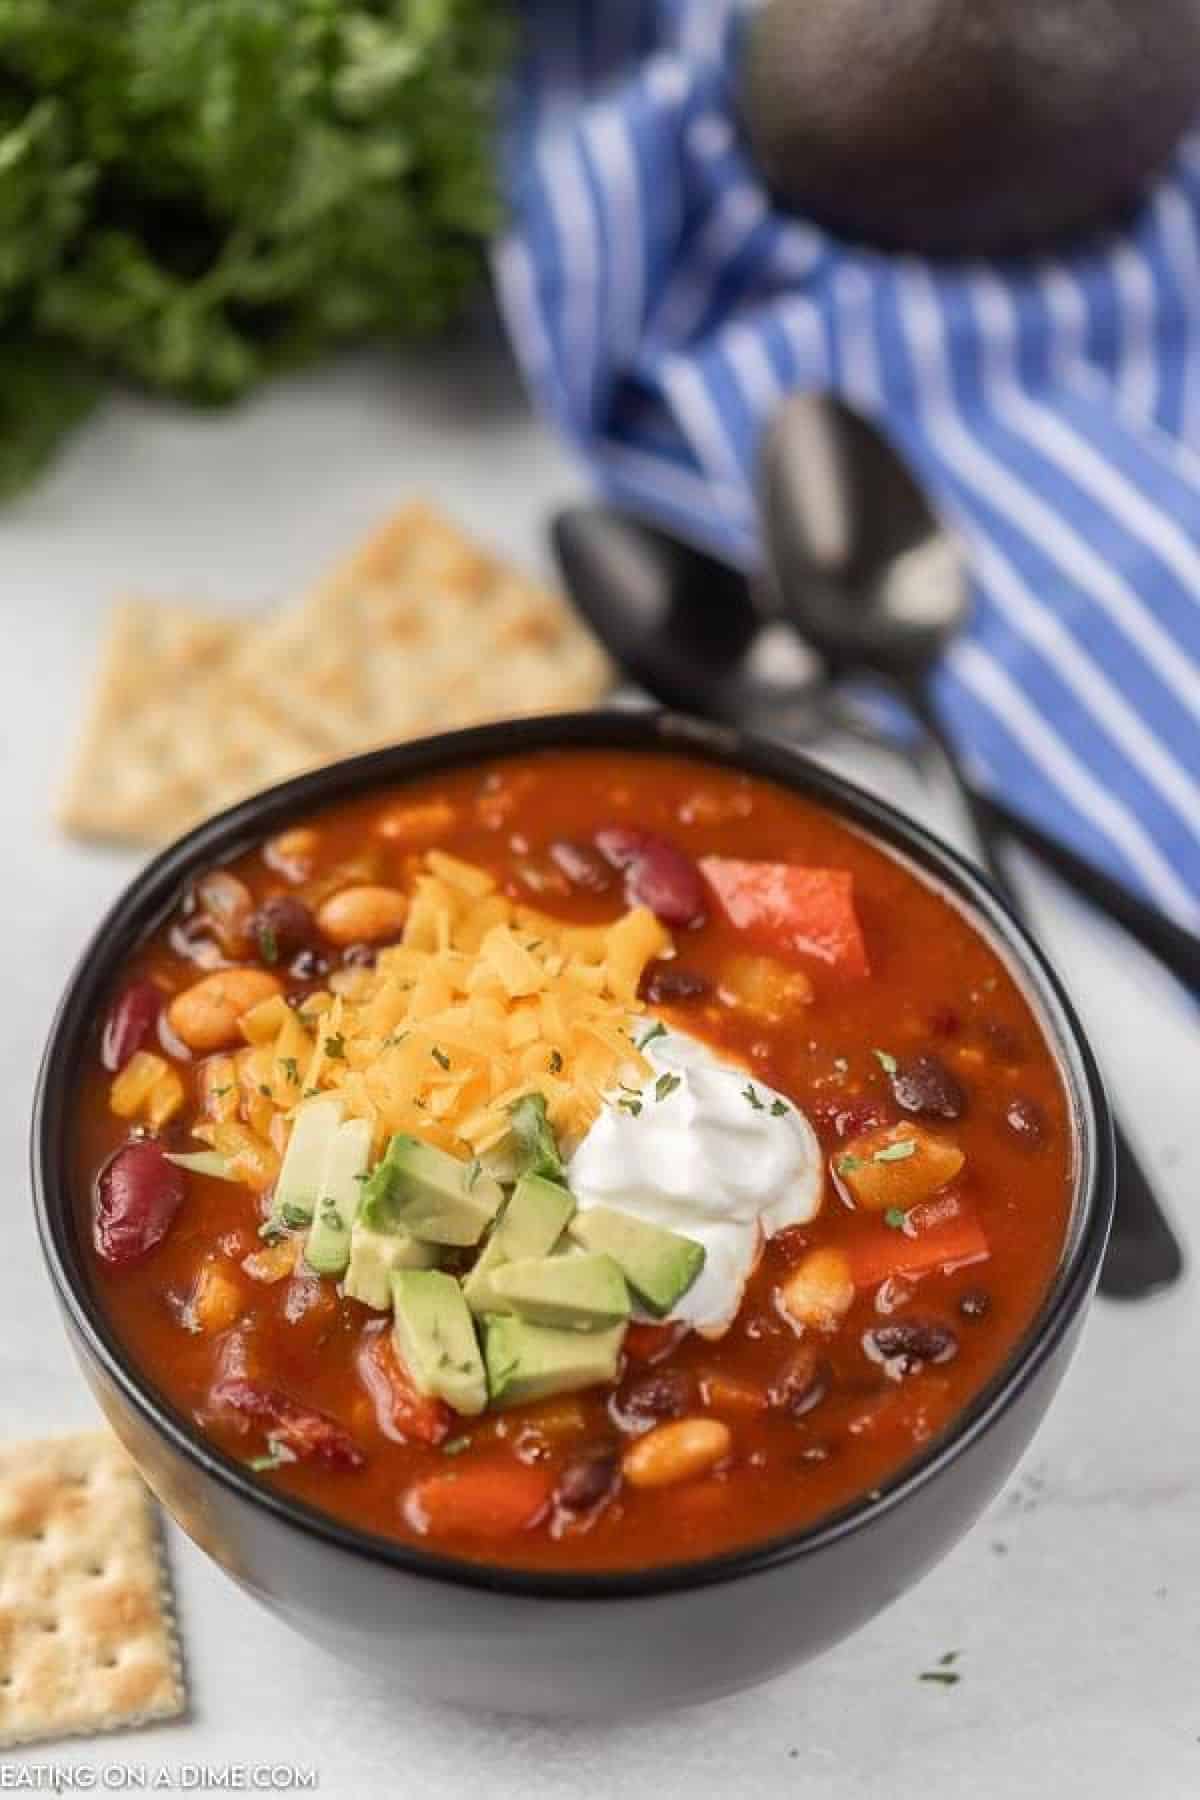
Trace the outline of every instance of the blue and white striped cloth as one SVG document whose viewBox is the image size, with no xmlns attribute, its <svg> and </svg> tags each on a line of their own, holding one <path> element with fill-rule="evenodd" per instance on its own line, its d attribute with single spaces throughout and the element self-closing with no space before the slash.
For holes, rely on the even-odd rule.
<svg viewBox="0 0 1200 1800">
<path fill-rule="evenodd" d="M 1200 927 L 1200 137 L 1189 142 L 1128 231 L 1085 252 L 1028 264 L 937 265 L 869 252 L 773 210 L 735 129 L 728 84 L 738 0 L 529 0 L 528 51 L 515 102 L 509 158 L 513 226 L 495 253 L 501 304 L 534 393 L 610 496 L 747 565 L 757 556 L 752 480 L 758 436 L 782 394 L 795 387 L 832 389 L 885 424 L 967 544 L 977 591 L 972 623 L 939 670 L 938 704 L 983 779 L 1038 822 L 1144 892 L 1183 924 Z"/>
</svg>

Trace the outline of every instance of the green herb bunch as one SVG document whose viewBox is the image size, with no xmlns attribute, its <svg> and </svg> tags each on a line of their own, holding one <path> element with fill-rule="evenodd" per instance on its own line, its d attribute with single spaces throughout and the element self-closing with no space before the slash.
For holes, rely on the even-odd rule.
<svg viewBox="0 0 1200 1800">
<path fill-rule="evenodd" d="M 27 481 L 113 373 L 204 405 L 232 401 L 269 373 L 344 340 L 433 330 L 451 318 L 479 273 L 481 241 L 497 223 L 493 110 L 509 30 L 496 0 L 0 0 L 0 492 Z"/>
</svg>

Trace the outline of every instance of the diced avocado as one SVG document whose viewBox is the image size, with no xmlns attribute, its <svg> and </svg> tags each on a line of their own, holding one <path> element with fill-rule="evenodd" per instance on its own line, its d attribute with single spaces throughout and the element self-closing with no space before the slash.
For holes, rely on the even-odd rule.
<svg viewBox="0 0 1200 1800">
<path fill-rule="evenodd" d="M 289 1140 L 275 1188 L 272 1204 L 272 1219 L 292 1229 L 311 1222 L 331 1144 L 342 1120 L 341 1102 L 330 1096 L 319 1096 L 306 1101 L 296 1108 Z"/>
<path fill-rule="evenodd" d="M 554 1133 L 548 1121 L 545 1097 L 538 1091 L 523 1096 L 509 1108 L 512 1121 L 512 1135 L 516 1152 L 517 1169 L 521 1175 L 535 1175 L 559 1182 L 565 1181 L 564 1167 Z"/>
<path fill-rule="evenodd" d="M 485 1353 L 489 1394 L 494 1404 L 504 1407 L 530 1402 L 610 1382 L 615 1378 L 626 1325 L 622 1322 L 603 1331 L 585 1333 L 536 1325 L 512 1315 L 495 1315 L 485 1321 Z"/>
<path fill-rule="evenodd" d="M 396 1349 L 419 1391 L 442 1398 L 459 1413 L 473 1415 L 483 1412 L 487 1403 L 487 1381 L 473 1321 L 455 1277 L 436 1270 L 407 1269 L 396 1272 L 391 1279 L 394 1312 L 393 1335 Z"/>
<path fill-rule="evenodd" d="M 463 1284 L 468 1304 L 476 1314 L 506 1309 L 492 1290 L 491 1276 L 509 1260 L 547 1255 L 556 1245 L 574 1210 L 574 1201 L 564 1187 L 536 1175 L 522 1177 L 492 1230 L 491 1235 Z"/>
<path fill-rule="evenodd" d="M 351 1234 L 350 1257 L 342 1285 L 345 1295 L 379 1311 L 389 1311 L 392 1305 L 391 1277 L 396 1271 L 408 1268 L 424 1269 L 434 1267 L 438 1258 L 438 1247 L 412 1237 L 404 1230 L 386 1233 L 371 1230 L 360 1218 L 355 1221 Z"/>
<path fill-rule="evenodd" d="M 321 1182 L 312 1224 L 307 1235 L 304 1256 L 306 1264 L 320 1275 L 339 1276 L 346 1269 L 350 1255 L 352 1227 L 360 1206 L 363 1185 L 370 1158 L 372 1128 L 366 1120 L 352 1119 L 342 1123 L 334 1134 Z"/>
<path fill-rule="evenodd" d="M 520 1259 L 507 1263 L 492 1274 L 490 1283 L 506 1309 L 531 1323 L 577 1331 L 597 1331 L 627 1318 L 630 1311 L 629 1293 L 620 1268 L 610 1255 L 582 1252 L 578 1254 Z"/>
<path fill-rule="evenodd" d="M 704 1247 L 696 1241 L 616 1210 L 597 1207 L 577 1212 L 569 1227 L 570 1236 L 587 1250 L 606 1253 L 617 1263 L 634 1293 L 647 1310 L 659 1317 L 666 1315 L 697 1278 L 705 1261 Z"/>
<path fill-rule="evenodd" d="M 384 1158 L 365 1185 L 361 1216 L 372 1229 L 387 1230 L 399 1228 L 423 1240 L 450 1246 L 475 1245 L 499 1210 L 503 1197 L 499 1184 L 475 1163 L 460 1161 L 440 1149 L 407 1134 L 394 1135 Z"/>
</svg>

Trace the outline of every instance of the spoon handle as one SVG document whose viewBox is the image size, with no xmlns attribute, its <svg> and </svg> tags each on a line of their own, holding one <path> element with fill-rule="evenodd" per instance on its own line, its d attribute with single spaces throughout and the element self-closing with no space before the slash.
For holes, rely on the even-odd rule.
<svg viewBox="0 0 1200 1800">
<path fill-rule="evenodd" d="M 1183 1269 L 1182 1250 L 1118 1117 L 1114 1112 L 1117 1185 L 1115 1218 L 1099 1280 L 1100 1290 L 1111 1298 L 1138 1299 L 1177 1281 Z M 1024 904 L 1002 862 L 998 823 L 986 800 L 967 775 L 956 746 L 941 722 L 924 682 L 906 684 L 905 694 L 928 735 L 938 746 L 973 826 L 982 864 L 997 889 L 1019 919 L 1027 919 Z"/>
</svg>

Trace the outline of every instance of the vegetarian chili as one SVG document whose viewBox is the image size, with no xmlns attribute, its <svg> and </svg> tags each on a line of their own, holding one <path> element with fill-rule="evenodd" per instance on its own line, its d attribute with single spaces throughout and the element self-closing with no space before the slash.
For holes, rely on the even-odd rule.
<svg viewBox="0 0 1200 1800">
<path fill-rule="evenodd" d="M 826 811 L 768 783 L 681 757 L 592 751 L 523 756 L 369 795 L 311 817 L 197 881 L 120 974 L 81 1086 L 78 1138 L 79 1201 L 102 1300 L 137 1365 L 188 1418 L 260 1479 L 365 1529 L 473 1558 L 529 1567 L 605 1570 L 701 1557 L 802 1526 L 883 1482 L 954 1419 L 1015 1348 L 1045 1294 L 1066 1237 L 1074 1151 L 1066 1093 L 1045 1035 L 1003 960 L 958 908 L 893 855 Z"/>
</svg>

